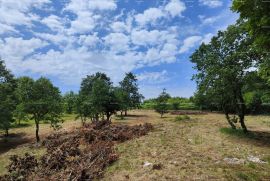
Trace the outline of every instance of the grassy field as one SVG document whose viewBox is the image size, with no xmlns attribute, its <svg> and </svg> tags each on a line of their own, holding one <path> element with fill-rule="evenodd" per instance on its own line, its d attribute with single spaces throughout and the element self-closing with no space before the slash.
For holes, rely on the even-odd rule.
<svg viewBox="0 0 270 181">
<path fill-rule="evenodd" d="M 103 180 L 270 180 L 270 116 L 247 116 L 247 126 L 252 132 L 247 136 L 240 131 L 232 131 L 228 126 L 222 114 L 190 115 L 184 119 L 168 114 L 163 118 L 154 112 L 149 110 L 141 110 L 139 111 L 131 111 L 129 116 L 122 120 L 116 118 L 112 119 L 115 124 L 130 124 L 128 125 L 141 124 L 146 122 L 154 124 L 154 130 L 146 136 L 117 145 L 115 149 L 121 154 L 119 160 L 109 167 L 107 169 Z M 8 163 L 8 156 L 14 154 L 23 154 L 29 151 L 39 156 L 45 151 L 41 148 L 36 148 L 18 144 L 16 147 L 1 152 L 0 157 L 0 174 L 6 173 L 5 167 Z M 31 126 L 11 130 L 12 135 L 21 134 L 25 137 L 29 138 L 26 143 L 33 141 L 34 135 L 34 128 L 32 124 Z M 71 129 L 80 125 L 80 121 L 73 121 L 75 116 L 69 116 L 63 126 L 64 129 Z M 44 137 L 52 131 L 48 125 L 42 125 L 41 130 L 42 137 Z M 2 141 L 0 143 L 2 148 Z"/>
</svg>

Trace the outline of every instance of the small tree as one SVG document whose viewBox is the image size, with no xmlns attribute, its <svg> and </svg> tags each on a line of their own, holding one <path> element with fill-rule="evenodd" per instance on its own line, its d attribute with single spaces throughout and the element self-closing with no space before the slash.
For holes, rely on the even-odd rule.
<svg viewBox="0 0 270 181">
<path fill-rule="evenodd" d="M 58 123 L 61 121 L 62 106 L 61 99 L 61 95 L 59 89 L 53 86 L 53 84 L 48 79 L 41 77 L 41 78 L 35 81 L 33 79 L 29 78 L 28 79 L 22 87 L 21 85 L 21 91 L 20 89 L 22 100 L 22 104 L 24 105 L 24 109 L 28 114 L 32 115 L 32 119 L 34 119 L 36 127 L 36 141 L 38 142 L 40 141 L 39 132 L 39 125 L 41 121 L 50 121 L 51 125 L 55 129 L 59 127 Z"/>
<path fill-rule="evenodd" d="M 71 92 L 67 92 L 63 97 L 64 106 L 65 110 L 66 113 L 71 114 L 74 112 L 75 112 L 76 108 L 76 102 L 78 97 L 77 96 L 73 91 L 69 91 Z"/>
<path fill-rule="evenodd" d="M 156 100 L 156 104 L 154 108 L 156 112 L 157 112 L 161 115 L 161 119 L 165 113 L 167 113 L 169 108 L 167 102 L 170 97 L 170 96 L 167 92 L 166 94 L 166 89 L 163 89 L 162 93 L 160 94 Z"/>
<path fill-rule="evenodd" d="M 16 83 L 14 78 L 12 74 L 7 70 L 3 61 L 1 59 L 0 62 L 0 129 L 2 129 L 5 131 L 5 135 L 8 136 L 8 131 L 10 127 L 12 122 L 14 121 L 13 116 L 13 111 L 15 110 L 16 106 L 16 99 L 14 91 L 15 91 Z"/>
<path fill-rule="evenodd" d="M 137 83 L 137 79 L 135 75 L 133 73 L 129 72 L 130 73 L 126 73 L 126 75 L 122 81 L 120 82 L 120 86 L 123 91 L 125 91 L 127 96 L 124 97 L 125 101 L 127 106 L 125 107 L 123 111 L 125 111 L 125 117 L 127 114 L 127 110 L 135 108 L 137 108 L 140 104 L 143 97 L 139 92 L 139 89 Z"/>
</svg>

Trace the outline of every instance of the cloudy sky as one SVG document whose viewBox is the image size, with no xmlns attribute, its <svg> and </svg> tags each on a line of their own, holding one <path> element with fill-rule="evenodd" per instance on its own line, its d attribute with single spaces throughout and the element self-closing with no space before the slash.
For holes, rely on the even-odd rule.
<svg viewBox="0 0 270 181">
<path fill-rule="evenodd" d="M 8 68 L 17 76 L 27 75 L 36 78 L 43 76 L 50 78 L 60 89 L 63 93 L 70 90 L 78 91 L 82 77 L 99 71 L 104 72 L 117 84 L 123 77 L 125 73 L 131 71 L 136 74 L 139 80 L 140 89 L 146 98 L 155 97 L 165 88 L 171 95 L 188 97 L 194 94 L 196 86 L 191 80 L 193 70 L 189 58 L 193 50 L 199 46 L 201 42 L 208 42 L 217 31 L 224 29 L 235 22 L 238 16 L 230 11 L 231 0 L 0 0 L 0 57 L 5 61 Z"/>
</svg>

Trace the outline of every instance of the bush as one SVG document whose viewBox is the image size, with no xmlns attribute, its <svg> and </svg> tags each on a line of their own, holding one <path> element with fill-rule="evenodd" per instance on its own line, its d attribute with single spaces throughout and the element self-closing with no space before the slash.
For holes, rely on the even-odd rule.
<svg viewBox="0 0 270 181">
<path fill-rule="evenodd" d="M 175 117 L 175 121 L 189 120 L 192 119 L 187 115 L 180 115 Z"/>
</svg>

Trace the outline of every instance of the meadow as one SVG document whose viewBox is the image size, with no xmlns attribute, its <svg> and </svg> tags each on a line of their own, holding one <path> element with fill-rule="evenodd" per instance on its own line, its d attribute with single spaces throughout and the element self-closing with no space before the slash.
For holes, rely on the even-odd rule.
<svg viewBox="0 0 270 181">
<path fill-rule="evenodd" d="M 134 125 L 146 123 L 150 123 L 154 126 L 154 130 L 144 136 L 116 145 L 115 150 L 120 156 L 118 160 L 106 168 L 104 176 L 102 180 L 270 180 L 270 116 L 246 116 L 246 123 L 250 131 L 247 136 L 239 130 L 234 130 L 230 129 L 223 114 L 214 113 L 210 113 L 199 115 L 189 115 L 180 117 L 175 115 L 167 114 L 161 119 L 159 114 L 151 110 L 134 110 L 129 112 L 129 115 L 122 120 L 115 116 L 112 118 L 113 124 L 121 124 Z M 43 155 L 45 151 L 44 147 L 35 145 L 34 123 L 26 122 L 24 127 L 10 129 L 11 137 L 7 139 L 0 137 L 1 150 L 0 155 L 0 174 L 2 175 L 7 172 L 6 167 L 9 163 L 8 157 L 13 154 L 22 155 L 27 152 L 34 154 L 38 157 Z M 81 126 L 80 120 L 74 121 L 75 115 L 67 115 L 61 128 L 69 131 Z M 41 140 L 54 131 L 49 124 L 41 124 Z"/>
</svg>

